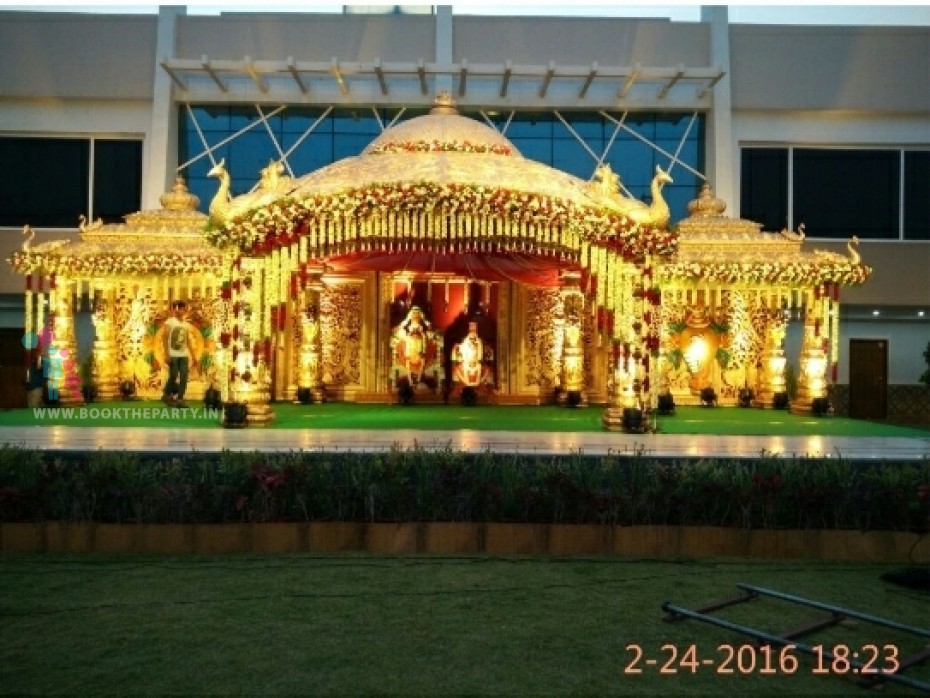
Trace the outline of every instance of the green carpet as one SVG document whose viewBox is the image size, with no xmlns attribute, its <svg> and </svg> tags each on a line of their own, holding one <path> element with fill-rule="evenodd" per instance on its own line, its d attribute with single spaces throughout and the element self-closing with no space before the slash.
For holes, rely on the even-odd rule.
<svg viewBox="0 0 930 698">
<path fill-rule="evenodd" d="M 273 404 L 276 417 L 272 427 L 280 429 L 453 430 L 552 432 L 600 432 L 603 407 L 572 408 L 551 406 L 491 406 L 465 407 L 458 405 L 360 405 L 339 403 L 313 405 Z M 836 417 L 820 418 L 767 409 L 679 407 L 675 415 L 658 417 L 658 432 L 673 434 L 872 436 L 930 437 L 930 428 L 919 428 Z M 205 413 L 201 404 L 190 403 L 190 410 L 172 410 L 157 402 L 134 401 L 91 404 L 83 407 L 9 410 L 0 412 L 0 426 L 68 425 L 85 427 L 220 428 L 217 415 Z"/>
</svg>

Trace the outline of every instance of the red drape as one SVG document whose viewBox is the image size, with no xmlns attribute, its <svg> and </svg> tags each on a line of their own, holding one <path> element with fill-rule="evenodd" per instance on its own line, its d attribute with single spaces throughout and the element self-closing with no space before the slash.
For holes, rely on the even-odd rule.
<svg viewBox="0 0 930 698">
<path fill-rule="evenodd" d="M 347 273 L 365 271 L 396 272 L 404 271 L 420 274 L 449 274 L 477 280 L 494 281 L 512 281 L 537 286 L 555 287 L 559 285 L 559 270 L 577 270 L 577 266 L 551 257 L 503 253 L 480 253 L 440 254 L 418 251 L 388 253 L 375 251 L 353 253 L 324 260 L 333 271 Z"/>
</svg>

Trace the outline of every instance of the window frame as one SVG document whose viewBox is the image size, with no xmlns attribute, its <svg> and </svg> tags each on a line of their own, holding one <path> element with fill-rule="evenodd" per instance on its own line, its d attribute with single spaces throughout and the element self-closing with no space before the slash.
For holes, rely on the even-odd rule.
<svg viewBox="0 0 930 698">
<path fill-rule="evenodd" d="M 13 228 L 28 225 L 37 229 L 69 229 L 78 227 L 81 214 L 87 216 L 87 220 L 95 220 L 98 216 L 95 196 L 96 180 L 97 143 L 102 142 L 125 142 L 135 144 L 138 148 L 138 169 L 134 174 L 136 178 L 136 200 L 122 216 L 139 211 L 142 201 L 142 187 L 144 171 L 145 144 L 144 137 L 140 135 L 80 134 L 19 133 L 1 133 L 0 139 L 20 141 L 41 141 L 43 145 L 66 142 L 70 144 L 86 144 L 86 163 L 80 163 L 85 168 L 81 192 L 86 198 L 81 209 L 73 213 L 73 225 L 67 225 L 62 222 L 51 223 L 47 220 L 25 220 L 0 224 L 0 227 Z M 45 196 L 35 184 L 35 189 L 25 192 L 30 196 Z M 108 215 L 111 220 L 116 214 Z M 67 214 L 61 213 L 61 217 Z"/>
<path fill-rule="evenodd" d="M 740 142 L 739 149 L 740 216 L 751 219 L 760 217 L 759 213 L 742 210 L 744 201 L 743 191 L 748 182 L 745 178 L 749 176 L 744 170 L 746 150 L 764 150 L 785 152 L 787 160 L 787 180 L 784 184 L 786 199 L 783 203 L 783 207 L 787 212 L 787 229 L 791 230 L 804 221 L 796 221 L 795 192 L 796 152 L 817 150 L 852 151 L 864 153 L 895 152 L 897 156 L 897 172 L 896 191 L 887 203 L 895 203 L 897 208 L 896 217 L 896 227 L 891 235 L 884 237 L 868 237 L 863 235 L 861 230 L 851 230 L 849 236 L 824 237 L 818 236 L 810 230 L 806 231 L 809 238 L 823 240 L 842 240 L 854 235 L 873 242 L 894 242 L 927 243 L 930 237 L 920 238 L 908 237 L 908 205 L 907 193 L 909 189 L 916 191 L 907 180 L 907 156 L 912 153 L 930 153 L 930 146 L 925 147 L 917 144 L 860 144 L 826 145 L 798 143 Z"/>
</svg>

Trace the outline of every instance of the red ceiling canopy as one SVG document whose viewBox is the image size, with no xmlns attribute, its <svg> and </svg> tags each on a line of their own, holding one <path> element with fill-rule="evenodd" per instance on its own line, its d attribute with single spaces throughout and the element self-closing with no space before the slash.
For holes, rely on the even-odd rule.
<svg viewBox="0 0 930 698">
<path fill-rule="evenodd" d="M 559 271 L 579 270 L 577 265 L 553 257 L 506 253 L 468 252 L 453 254 L 440 254 L 422 251 L 395 252 L 368 251 L 348 254 L 323 260 L 333 271 L 346 273 L 367 271 L 424 274 L 451 275 L 486 281 L 512 281 L 535 286 L 555 287 L 559 286 Z"/>
</svg>

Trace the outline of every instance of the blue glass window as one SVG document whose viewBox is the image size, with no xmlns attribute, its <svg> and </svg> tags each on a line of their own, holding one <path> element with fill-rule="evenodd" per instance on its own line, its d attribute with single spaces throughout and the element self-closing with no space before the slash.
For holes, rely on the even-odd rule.
<svg viewBox="0 0 930 698">
<path fill-rule="evenodd" d="M 462 114 L 502 130 L 518 151 L 526 157 L 589 181 L 600 157 L 610 164 L 633 196 L 650 202 L 649 189 L 657 163 L 668 169 L 669 157 L 627 131 L 631 128 L 648 140 L 660 139 L 658 145 L 670 153 L 679 152 L 679 159 L 700 172 L 703 168 L 704 148 L 704 116 L 699 114 L 691 128 L 691 113 L 638 113 L 628 115 L 619 131 L 616 123 L 596 111 L 571 111 L 560 114 L 570 127 L 549 111 L 491 113 L 463 109 Z M 300 144 L 286 157 L 295 175 L 300 176 L 347 157 L 358 155 L 400 112 L 396 109 L 379 109 L 380 123 L 369 108 L 333 108 L 309 135 L 304 135 L 325 111 L 323 107 L 290 107 L 269 119 L 274 137 L 286 154 L 300 139 Z M 259 170 L 280 155 L 264 125 L 258 125 L 214 152 L 215 160 L 226 156 L 235 194 L 245 192 L 255 184 Z M 215 144 L 259 118 L 253 107 L 207 107 L 194 107 L 193 112 L 209 143 Z M 686 205 L 697 193 L 700 179 L 680 166 L 673 170 L 674 184 L 666 186 L 666 200 L 670 202 L 673 222 L 687 215 Z M 216 189 L 216 181 L 205 178 L 211 162 L 203 157 L 191 165 L 187 173 L 191 190 L 201 197 L 203 211 Z M 204 149 L 188 113 L 181 113 L 180 162 L 186 162 Z M 407 120 L 428 112 L 424 109 L 403 110 L 400 120 Z"/>
</svg>

